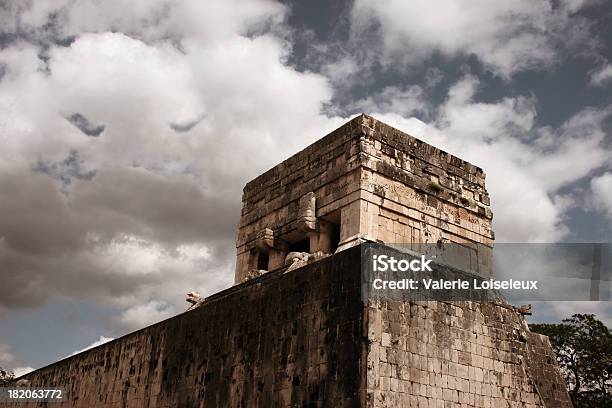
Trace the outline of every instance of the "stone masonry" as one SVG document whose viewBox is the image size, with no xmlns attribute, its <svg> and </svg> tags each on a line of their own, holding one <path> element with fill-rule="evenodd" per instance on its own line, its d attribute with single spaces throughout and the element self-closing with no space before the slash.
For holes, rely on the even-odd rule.
<svg viewBox="0 0 612 408">
<path fill-rule="evenodd" d="M 329 254 L 368 239 L 388 243 L 454 243 L 472 245 L 472 250 L 478 252 L 478 264 L 471 267 L 483 275 L 490 275 L 488 248 L 492 246 L 494 238 L 491 226 L 492 216 L 489 197 L 484 185 L 485 175 L 481 169 L 366 115 L 360 115 L 305 149 L 251 181 L 244 187 L 242 211 L 237 242 L 236 283 L 264 272 L 285 266 L 285 258 L 290 251 Z"/>
<path fill-rule="evenodd" d="M 476 407 L 572 407 L 547 337 L 530 332 L 521 312 L 504 302 L 374 300 L 363 297 L 364 276 L 361 272 L 368 241 L 407 244 L 417 253 L 423 243 L 458 243 L 469 251 L 469 265 L 443 265 L 450 273 L 466 270 L 484 277 L 491 276 L 490 251 L 494 241 L 484 171 L 363 114 L 246 185 L 237 243 L 236 285 L 200 301 L 194 309 L 23 376 L 33 387 L 65 386 L 70 407 L 417 407 L 421 408 Z M 13 406 L 44 406 L 33 403 Z"/>
<path fill-rule="evenodd" d="M 402 302 L 395 301 L 368 305 L 367 318 L 368 332 L 366 398 L 365 407 L 532 407 L 568 407 L 572 406 L 547 337 L 529 331 L 522 315 L 506 305 L 487 302 Z"/>
<path fill-rule="evenodd" d="M 70 407 L 128 407 L 132 408 L 191 407 L 526 407 L 572 407 L 547 337 L 529 331 L 520 312 L 504 304 L 468 302 L 362 302 L 360 265 L 362 244 L 288 272 L 280 269 L 238 285 L 210 297 L 198 308 L 35 371 L 25 376 L 33 386 L 66 386 Z M 42 406 L 33 403 L 13 405 L 20 408 Z"/>
<path fill-rule="evenodd" d="M 359 406 L 362 375 L 363 325 L 359 288 L 359 273 L 353 273 L 359 266 L 359 252 L 356 248 L 338 257 L 331 257 L 286 274 L 278 271 L 230 288 L 208 298 L 200 307 L 35 371 L 25 376 L 33 386 L 64 386 L 67 390 L 69 404 L 56 406 L 130 408 L 195 407 L 350 407 Z M 14 407 L 23 408 L 43 405 L 18 403 Z"/>
</svg>

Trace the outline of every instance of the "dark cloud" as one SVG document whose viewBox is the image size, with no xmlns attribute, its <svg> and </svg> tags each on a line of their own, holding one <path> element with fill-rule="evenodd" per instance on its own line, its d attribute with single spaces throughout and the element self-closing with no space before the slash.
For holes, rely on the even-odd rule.
<svg viewBox="0 0 612 408">
<path fill-rule="evenodd" d="M 224 195 L 217 195 L 213 192 L 206 192 L 190 177 L 185 175 L 171 176 L 159 175 L 142 168 L 126 168 L 124 169 L 110 169 L 100 172 L 93 183 L 80 183 L 73 191 L 72 209 L 78 213 L 87 212 L 93 216 L 92 229 L 109 237 L 119 233 L 131 233 L 174 245 L 193 241 L 224 240 L 233 238 L 240 206 L 240 201 Z"/>
<path fill-rule="evenodd" d="M 283 39 L 261 33 L 282 22 L 285 9 L 277 3 L 253 0 L 239 6 L 219 0 L 214 17 L 209 14 L 209 7 L 190 0 L 169 8 L 166 0 L 132 2 L 121 12 L 96 1 L 75 2 L 59 0 L 55 5 L 40 2 L 14 8 L 15 18 L 6 17 L 5 30 L 22 38 L 12 38 L 0 56 L 9 65 L 6 77 L 0 84 L 0 105 L 7 101 L 10 109 L 1 113 L 11 137 L 0 151 L 0 190 L 8 196 L 0 201 L 0 272 L 10 285 L 0 287 L 0 308 L 7 310 L 44 305 L 49 301 L 84 299 L 121 310 L 108 326 L 119 329 L 144 324 L 140 317 L 149 312 L 162 313 L 182 311 L 185 293 L 193 289 L 207 294 L 232 284 L 236 228 L 239 218 L 243 183 L 341 122 L 320 115 L 321 101 L 329 97 L 330 89 L 322 75 L 299 72 L 283 62 L 288 50 Z M 32 37 L 18 32 L 42 33 L 59 29 L 62 34 L 55 37 L 75 39 L 43 47 Z M 180 52 L 166 40 L 168 31 L 184 41 Z M 70 128 L 74 126 L 89 137 L 81 137 Z M 206 126 L 198 125 L 203 119 L 206 111 Z M 89 19 L 95 9 L 99 18 Z M 285 100 L 300 100 L 299 106 Z"/>
<path fill-rule="evenodd" d="M 5 48 L 20 42 L 26 41 L 39 47 L 43 56 L 53 46 L 69 46 L 76 37 L 62 33 L 62 25 L 66 23 L 65 9 L 64 5 L 58 4 L 56 8 L 49 8 L 44 14 L 37 16 L 37 24 L 31 24 L 28 13 L 37 8 L 32 0 L 24 0 L 19 2 L 9 1 L 0 1 L 0 36 L 0 49 Z M 39 13 L 42 8 L 38 8 Z"/>
<path fill-rule="evenodd" d="M 193 274 L 193 257 L 203 271 L 224 268 L 234 255 L 233 241 L 239 208 L 237 200 L 228 203 L 224 197 L 209 196 L 194 182 L 187 177 L 165 177 L 139 169 L 104 170 L 93 180 L 76 182 L 68 200 L 58 189 L 51 179 L 24 173 L 0 174 L 0 189 L 7 197 L 0 202 L 0 273 L 4 281 L 0 288 L 0 306 L 5 308 L 38 306 L 45 303 L 48 298 L 95 299 L 105 302 L 136 294 L 148 288 L 165 286 L 167 280 L 178 280 L 188 291 L 190 284 L 184 275 Z M 190 245 L 205 248 L 208 255 L 199 260 L 189 252 Z M 182 296 L 176 299 L 182 304 Z"/>
<path fill-rule="evenodd" d="M 98 125 L 94 124 L 83 115 L 79 113 L 75 113 L 65 117 L 66 119 L 80 130 L 87 136 L 96 137 L 100 136 L 105 130 L 105 125 Z"/>
<path fill-rule="evenodd" d="M 201 116 L 194 120 L 189 121 L 182 123 L 170 123 L 170 125 L 169 125 L 171 129 L 178 133 L 184 133 L 189 131 L 195 127 L 197 125 L 204 119 L 205 115 L 201 115 Z"/>
<path fill-rule="evenodd" d="M 62 256 L 69 252 L 78 250 L 83 247 L 83 237 L 86 233 L 86 225 L 80 225 L 78 217 L 71 212 L 64 196 L 53 179 L 39 173 L 32 173 L 28 168 L 20 168 L 0 173 L 0 188 L 3 198 L 0 202 L 0 238 L 3 246 L 16 256 L 22 254 L 29 257 L 48 256 L 55 254 Z M 8 264 L 0 261 L 0 266 L 5 273 Z M 44 276 L 46 270 L 42 269 L 38 273 Z"/>
<path fill-rule="evenodd" d="M 96 170 L 86 170 L 84 167 L 84 163 L 79 156 L 78 150 L 71 150 L 68 156 L 63 160 L 59 162 L 47 162 L 39 160 L 33 168 L 34 171 L 46 174 L 61 181 L 66 185 L 70 184 L 73 179 L 82 180 L 90 180 L 94 178 L 97 172 Z"/>
</svg>

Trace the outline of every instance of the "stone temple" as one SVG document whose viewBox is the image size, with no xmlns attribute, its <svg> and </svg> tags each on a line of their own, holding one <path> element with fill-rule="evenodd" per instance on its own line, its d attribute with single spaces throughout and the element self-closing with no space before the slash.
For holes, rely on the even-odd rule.
<svg viewBox="0 0 612 408">
<path fill-rule="evenodd" d="M 237 244 L 236 284 L 258 274 L 258 270 L 273 270 L 283 266 L 287 254 L 292 251 L 330 254 L 369 239 L 389 243 L 476 243 L 480 252 L 493 245 L 492 216 L 489 197 L 484 185 L 485 175 L 481 169 L 473 165 L 365 115 L 361 115 L 307 148 L 248 183 L 245 187 Z M 489 258 L 485 255 L 478 258 L 484 263 Z M 480 271 L 486 271 L 486 265 L 481 265 Z"/>
<path fill-rule="evenodd" d="M 530 407 L 572 407 L 547 337 L 530 332 L 521 311 L 503 302 L 447 301 L 371 301 L 362 299 L 361 250 L 365 242 L 404 243 L 418 251 L 420 244 L 456 243 L 470 250 L 469 269 L 484 277 L 491 276 L 490 251 L 495 241 L 483 170 L 368 116 L 360 115 L 310 146 L 245 185 L 237 243 L 235 286 L 204 299 L 192 294 L 189 300 L 196 305 L 189 311 L 23 376 L 33 386 L 65 386 L 70 406 L 83 407 Z"/>
</svg>

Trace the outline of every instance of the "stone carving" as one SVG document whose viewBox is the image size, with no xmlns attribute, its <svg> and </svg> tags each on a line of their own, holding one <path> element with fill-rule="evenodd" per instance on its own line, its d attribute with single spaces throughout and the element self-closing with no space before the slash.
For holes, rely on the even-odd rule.
<svg viewBox="0 0 612 408">
<path fill-rule="evenodd" d="M 320 251 L 311 254 L 304 252 L 291 252 L 286 256 L 285 261 L 285 266 L 289 266 L 287 272 L 304 266 L 309 263 L 329 256 L 329 254 L 326 254 Z"/>
<path fill-rule="evenodd" d="M 317 230 L 316 207 L 316 197 L 313 192 L 309 192 L 302 196 L 299 202 L 299 211 L 297 219 L 298 225 L 298 229 L 303 232 L 309 232 Z"/>
<path fill-rule="evenodd" d="M 256 247 L 261 251 L 266 253 L 272 248 L 274 248 L 275 243 L 273 230 L 269 228 L 265 228 L 259 232 L 256 241 Z"/>
<path fill-rule="evenodd" d="M 191 310 L 198 307 L 202 305 L 206 298 L 201 296 L 202 295 L 198 292 L 192 291 L 187 294 L 186 302 L 191 303 L 191 307 L 190 305 L 187 310 Z"/>
<path fill-rule="evenodd" d="M 531 304 L 527 304 L 518 307 L 514 307 L 515 310 L 522 315 L 532 315 L 532 306 Z"/>
<path fill-rule="evenodd" d="M 264 270 L 252 269 L 248 271 L 244 279 L 244 281 L 247 281 L 258 277 L 266 273 L 267 271 Z"/>
<path fill-rule="evenodd" d="M 525 315 L 532 315 L 532 305 L 528 304 L 520 306 L 514 306 L 504 302 L 500 303 L 496 302 L 496 305 L 500 306 L 507 309 L 514 311 L 524 316 Z"/>
<path fill-rule="evenodd" d="M 310 254 L 305 252 L 291 252 L 286 255 L 285 261 L 285 266 L 289 266 L 288 271 L 298 268 L 307 264 Z"/>
</svg>

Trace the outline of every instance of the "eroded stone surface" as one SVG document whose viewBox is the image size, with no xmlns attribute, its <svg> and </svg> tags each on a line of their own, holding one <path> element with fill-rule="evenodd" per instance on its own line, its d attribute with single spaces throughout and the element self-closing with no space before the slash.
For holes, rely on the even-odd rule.
<svg viewBox="0 0 612 408">
<path fill-rule="evenodd" d="M 26 375 L 32 386 L 65 386 L 71 407 L 329 407 L 572 407 L 547 338 L 530 332 L 520 312 L 505 304 L 469 302 L 363 302 L 361 298 L 360 247 L 354 247 L 289 272 L 274 271 L 212 296 L 198 308 Z M 14 407 L 36 406 L 21 404 Z"/>
<path fill-rule="evenodd" d="M 510 307 L 489 302 L 410 302 L 390 301 L 370 304 L 367 311 L 367 323 L 368 333 L 366 406 L 371 407 L 532 407 L 572 407 L 547 337 L 530 332 L 520 312 Z"/>
<path fill-rule="evenodd" d="M 387 243 L 428 243 L 449 242 L 465 244 L 479 244 L 477 251 L 483 251 L 493 243 L 489 197 L 484 185 L 485 175 L 481 169 L 366 115 L 361 115 L 248 183 L 244 189 L 242 211 L 237 242 L 236 283 L 242 282 L 252 269 L 262 269 L 260 253 L 269 271 L 283 266 L 278 261 L 292 251 L 329 253 L 337 249 L 338 243 L 350 241 L 351 237 L 366 236 L 370 239 Z M 257 247 L 257 236 L 263 229 L 272 229 L 276 242 L 285 242 L 284 247 L 269 249 Z M 489 275 L 488 254 L 479 254 L 478 271 L 483 275 Z"/>
<path fill-rule="evenodd" d="M 326 258 L 290 273 L 273 272 L 209 297 L 200 307 L 28 374 L 32 386 L 66 386 L 70 406 L 87 408 L 100 407 L 221 407 L 360 406 L 362 331 L 362 310 L 359 293 L 359 274 L 353 273 L 359 264 L 359 247 L 338 256 Z M 37 406 L 33 404 L 17 404 L 20 408 Z"/>
</svg>

